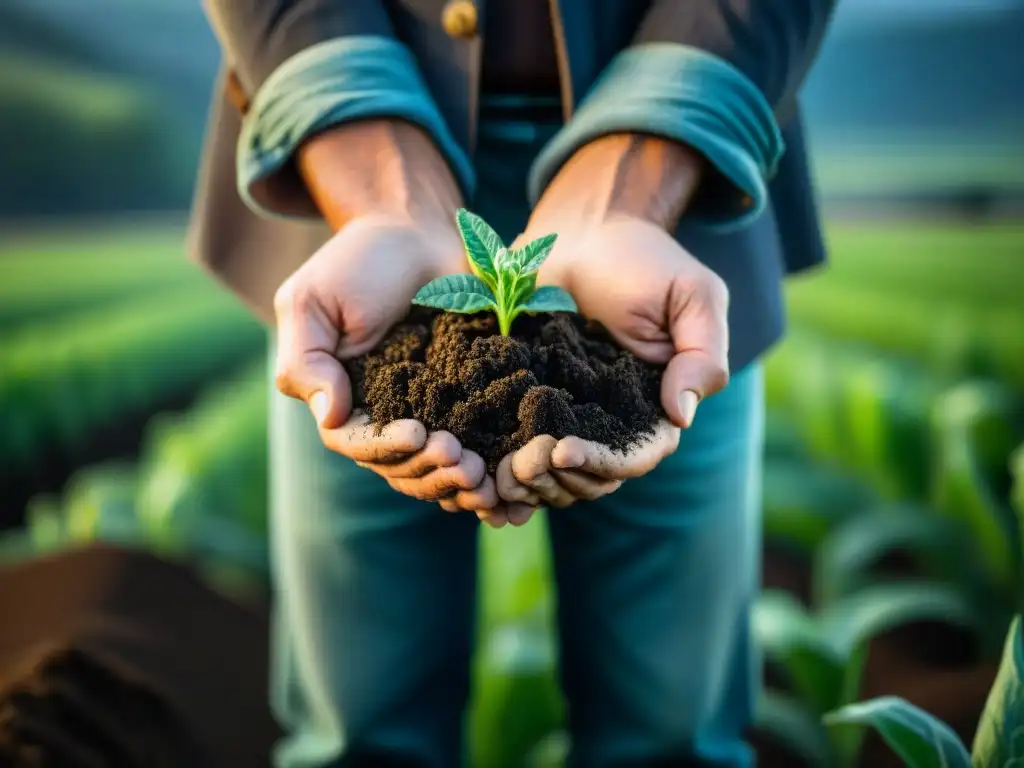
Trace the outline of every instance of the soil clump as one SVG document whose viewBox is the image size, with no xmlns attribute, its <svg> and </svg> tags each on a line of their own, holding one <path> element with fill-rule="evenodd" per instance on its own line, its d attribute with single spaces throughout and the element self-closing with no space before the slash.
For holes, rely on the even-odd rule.
<svg viewBox="0 0 1024 768">
<path fill-rule="evenodd" d="M 345 365 L 351 377 L 356 407 L 364 408 L 378 429 L 397 419 L 417 419 L 431 431 L 450 431 L 464 447 L 479 454 L 493 473 L 501 459 L 539 435 L 577 436 L 624 452 L 651 435 L 661 413 L 659 402 L 662 367 L 646 363 L 618 346 L 602 326 L 571 314 L 519 316 L 509 338 L 499 335 L 496 318 L 487 312 L 470 316 L 417 308 L 374 351 Z"/>
</svg>

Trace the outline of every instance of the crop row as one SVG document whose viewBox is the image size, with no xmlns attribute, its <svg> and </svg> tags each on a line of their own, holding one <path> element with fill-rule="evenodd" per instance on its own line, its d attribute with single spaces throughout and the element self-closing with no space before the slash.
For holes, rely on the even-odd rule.
<svg viewBox="0 0 1024 768">
<path fill-rule="evenodd" d="M 265 579 L 267 570 L 266 486 L 267 480 L 267 432 L 266 403 L 268 387 L 265 361 L 261 356 L 218 384 L 209 386 L 188 411 L 162 414 L 150 422 L 137 463 L 103 463 L 81 469 L 72 476 L 61 496 L 38 496 L 29 503 L 26 535 L 33 551 L 44 551 L 77 542 L 100 540 L 142 546 L 163 555 L 195 559 L 216 573 L 245 573 L 251 578 Z M 17 549 L 18 536 L 12 534 L 10 547 Z"/>
<path fill-rule="evenodd" d="M 173 229 L 155 235 L 152 231 L 135 234 L 121 230 L 91 233 L 85 239 L 79 234 L 50 235 L 45 238 L 34 237 L 10 238 L 2 245 L 3 257 L 0 261 L 0 329 L 6 334 L 11 328 L 45 319 L 64 317 L 113 301 L 143 294 L 153 295 L 185 286 L 208 282 L 201 271 L 185 259 L 179 230 Z"/>
<path fill-rule="evenodd" d="M 57 457 L 79 455 L 128 415 L 146 415 L 186 398 L 204 382 L 259 351 L 266 334 L 256 322 L 212 285 L 201 284 L 153 296 L 144 296 L 75 316 L 74 323 L 61 320 L 33 324 L 0 338 L 0 401 L 5 405 L 0 414 L 0 464 L 7 479 L 46 470 L 46 463 Z"/>
<path fill-rule="evenodd" d="M 1021 401 L 1013 391 L 995 381 L 982 379 L 954 382 L 929 375 L 911 365 L 807 334 L 793 335 L 768 361 L 768 400 L 789 419 L 814 457 L 846 468 L 867 481 L 884 498 L 926 502 L 944 516 L 962 521 L 978 538 L 983 562 L 1003 581 L 1021 541 L 1009 506 L 1011 453 L 1022 438 Z"/>
<path fill-rule="evenodd" d="M 930 316 L 940 315 L 951 305 L 964 307 L 1015 306 L 1021 316 L 1021 297 L 1024 293 L 1024 273 L 1021 269 L 1021 257 L 1024 252 L 1024 226 L 1017 222 L 979 226 L 914 224 L 910 226 L 903 222 L 867 226 L 860 222 L 854 225 L 834 224 L 829 227 L 830 264 L 822 274 L 794 281 L 795 292 L 815 293 L 819 285 L 841 285 L 854 289 L 870 289 L 891 297 L 896 304 L 907 295 L 935 301 Z"/>
</svg>

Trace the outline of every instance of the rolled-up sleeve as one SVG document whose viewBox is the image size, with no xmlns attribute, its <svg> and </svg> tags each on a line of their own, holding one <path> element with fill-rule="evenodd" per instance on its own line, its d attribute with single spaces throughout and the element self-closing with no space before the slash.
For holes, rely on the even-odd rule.
<svg viewBox="0 0 1024 768">
<path fill-rule="evenodd" d="M 820 43 L 835 0 L 796 0 L 782 4 L 777 0 L 656 0 L 643 22 L 633 44 L 613 58 L 582 101 L 572 119 L 541 152 L 531 170 L 529 194 L 534 203 L 567 160 L 585 144 L 607 134 L 627 132 L 654 135 L 688 144 L 704 156 L 709 169 L 687 212 L 687 218 L 724 231 L 744 226 L 761 214 L 768 203 L 767 182 L 773 177 L 785 148 L 777 116 L 789 106 Z"/>
<path fill-rule="evenodd" d="M 387 118 L 407 121 L 423 129 L 438 147 L 468 198 L 475 184 L 467 150 L 456 141 L 423 80 L 412 52 L 395 37 L 388 14 L 379 0 L 206 0 L 205 8 L 247 104 L 237 151 L 237 182 L 239 195 L 257 214 L 291 218 L 317 218 L 321 217 L 299 176 L 294 163 L 295 152 L 306 139 L 333 126 L 362 119 Z"/>
<path fill-rule="evenodd" d="M 447 161 L 467 198 L 472 192 L 475 180 L 468 155 L 454 138 L 427 90 L 409 50 L 396 40 L 377 36 L 343 37 L 320 43 L 294 55 L 271 74 L 254 97 L 244 121 L 237 152 L 239 193 L 249 206 L 262 214 L 294 217 L 319 216 L 314 204 L 299 184 L 293 163 L 294 152 L 303 141 L 331 126 L 368 118 L 396 118 L 415 124 L 429 134 Z"/>
</svg>

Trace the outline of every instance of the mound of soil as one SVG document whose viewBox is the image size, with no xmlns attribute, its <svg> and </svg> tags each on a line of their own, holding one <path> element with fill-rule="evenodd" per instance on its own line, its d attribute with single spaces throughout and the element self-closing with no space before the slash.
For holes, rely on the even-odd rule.
<svg viewBox="0 0 1024 768">
<path fill-rule="evenodd" d="M 264 606 L 237 604 L 210 590 L 189 568 L 140 553 L 104 545 L 96 545 L 0 568 L 0 765 L 27 768 L 85 768 L 99 765 L 123 768 L 266 768 L 278 731 L 267 704 L 269 614 Z"/>
<path fill-rule="evenodd" d="M 526 444 L 531 438 L 544 434 L 559 438 L 573 435 L 624 451 L 650 436 L 661 413 L 659 403 L 661 367 L 646 363 L 620 348 L 600 325 L 571 314 L 519 316 L 510 337 L 500 336 L 493 314 L 461 315 L 414 308 L 404 323 L 398 325 L 376 350 L 346 364 L 352 379 L 356 407 L 364 408 L 379 429 L 396 419 L 415 418 L 432 431 L 450 431 L 465 447 L 481 455 L 492 473 L 504 456 Z"/>
</svg>

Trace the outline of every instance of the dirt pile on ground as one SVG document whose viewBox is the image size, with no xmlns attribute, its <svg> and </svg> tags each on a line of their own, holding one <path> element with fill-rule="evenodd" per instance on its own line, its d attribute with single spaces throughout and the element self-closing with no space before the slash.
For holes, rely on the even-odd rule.
<svg viewBox="0 0 1024 768">
<path fill-rule="evenodd" d="M 346 364 L 352 377 L 356 405 L 365 409 L 378 427 L 402 418 L 418 419 L 430 430 L 448 430 L 465 446 L 481 455 L 492 472 L 502 458 L 542 433 L 558 438 L 573 435 L 624 450 L 650 436 L 659 416 L 660 367 L 647 364 L 617 346 L 602 327 L 571 314 L 519 316 L 510 337 L 498 335 L 496 318 L 490 314 L 466 315 L 442 313 L 416 308 L 374 352 Z"/>
<path fill-rule="evenodd" d="M 0 568 L 0 765 L 27 768 L 84 768 L 95 765 L 140 768 L 266 768 L 270 750 L 279 733 L 267 707 L 268 615 L 263 607 L 239 605 L 211 591 L 190 569 L 139 553 L 100 545 Z"/>
</svg>

